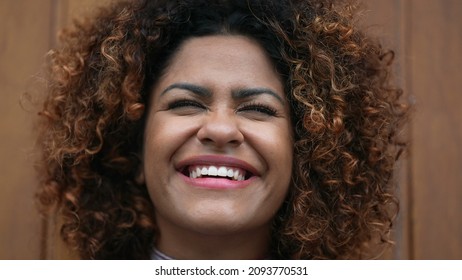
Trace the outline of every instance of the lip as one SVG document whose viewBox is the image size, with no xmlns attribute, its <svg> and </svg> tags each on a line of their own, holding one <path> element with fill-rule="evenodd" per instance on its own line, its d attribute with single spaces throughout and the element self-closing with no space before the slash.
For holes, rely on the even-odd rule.
<svg viewBox="0 0 462 280">
<path fill-rule="evenodd" d="M 213 155 L 202 155 L 188 158 L 179 162 L 176 166 L 177 174 L 189 185 L 201 188 L 212 189 L 238 189 L 246 187 L 256 179 L 259 174 L 255 167 L 244 161 L 233 157 Z M 194 178 L 194 179 L 184 175 L 181 171 L 186 167 L 192 165 L 211 165 L 232 167 L 239 168 L 251 173 L 254 176 L 242 181 L 236 181 L 223 178 L 214 178 L 210 177 L 202 178 Z"/>
<path fill-rule="evenodd" d="M 188 185 L 200 188 L 209 189 L 217 189 L 215 190 L 224 189 L 240 189 L 245 188 L 253 182 L 257 177 L 254 176 L 246 180 L 240 181 L 229 180 L 224 178 L 196 178 L 194 179 L 184 175 L 180 172 L 176 172 Z"/>
</svg>

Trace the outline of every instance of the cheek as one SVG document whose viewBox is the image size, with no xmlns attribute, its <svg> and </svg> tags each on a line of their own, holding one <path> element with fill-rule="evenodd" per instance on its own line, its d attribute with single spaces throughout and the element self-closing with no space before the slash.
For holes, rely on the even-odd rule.
<svg viewBox="0 0 462 280">
<path fill-rule="evenodd" d="M 274 132 L 271 136 L 274 140 L 272 142 L 271 159 L 273 168 L 277 169 L 272 171 L 274 171 L 285 188 L 287 188 L 290 183 L 292 173 L 293 155 L 293 144 L 292 135 L 288 124 L 287 124 L 272 132 Z"/>
<path fill-rule="evenodd" d="M 282 121 L 278 123 L 264 126 L 256 124 L 254 126 L 248 127 L 247 133 L 249 141 L 253 141 L 252 145 L 256 150 L 259 155 L 263 158 L 266 163 L 269 172 L 268 176 L 270 176 L 280 184 L 289 185 L 292 168 L 293 152 L 293 142 L 290 124 L 286 121 Z"/>
<path fill-rule="evenodd" d="M 172 137 L 169 136 L 170 133 L 165 125 L 160 122 L 153 120 L 146 125 L 144 144 L 144 150 L 143 161 L 145 165 L 151 165 L 155 163 L 157 158 L 162 157 L 162 152 L 169 148 L 165 146 L 169 143 L 168 139 Z"/>
<path fill-rule="evenodd" d="M 268 150 L 268 152 L 274 160 L 282 161 L 286 162 L 291 161 L 293 152 L 293 143 L 291 130 L 289 124 L 285 121 L 280 120 L 280 123 L 269 125 L 265 127 L 257 127 L 253 128 L 254 131 L 258 131 L 260 140 Z"/>
<path fill-rule="evenodd" d="M 164 198 L 168 196 L 168 187 L 171 175 L 175 172 L 172 162 L 172 158 L 176 150 L 183 145 L 187 138 L 184 124 L 178 124 L 178 122 L 167 117 L 161 112 L 149 116 L 145 129 L 143 160 L 143 177 L 152 201 L 156 207 L 167 207 L 162 205 L 169 200 Z"/>
<path fill-rule="evenodd" d="M 145 159 L 153 158 L 157 158 L 157 155 L 164 155 L 169 153 L 173 153 L 174 150 L 179 148 L 194 132 L 194 122 L 184 118 L 179 118 L 163 116 L 162 112 L 157 115 L 150 118 L 146 126 L 145 131 L 144 147 L 145 153 L 144 155 Z"/>
<path fill-rule="evenodd" d="M 160 112 L 159 114 L 151 117 L 147 123 L 145 131 L 143 158 L 143 166 L 146 182 L 148 186 L 152 186 L 157 181 L 162 179 L 172 166 L 172 158 L 176 151 L 187 142 L 191 133 L 191 129 L 187 129 L 192 125 L 180 122 L 174 118 L 165 118 Z"/>
</svg>

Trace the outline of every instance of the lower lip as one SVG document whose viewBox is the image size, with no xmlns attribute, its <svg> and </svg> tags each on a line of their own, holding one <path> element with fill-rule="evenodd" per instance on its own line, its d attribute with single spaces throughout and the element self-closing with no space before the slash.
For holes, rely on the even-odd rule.
<svg viewBox="0 0 462 280">
<path fill-rule="evenodd" d="M 187 184 L 196 187 L 200 188 L 213 189 L 236 189 L 245 188 L 256 179 L 254 176 L 246 180 L 240 181 L 230 180 L 222 178 L 191 178 L 185 175 L 180 172 L 177 172 Z"/>
</svg>

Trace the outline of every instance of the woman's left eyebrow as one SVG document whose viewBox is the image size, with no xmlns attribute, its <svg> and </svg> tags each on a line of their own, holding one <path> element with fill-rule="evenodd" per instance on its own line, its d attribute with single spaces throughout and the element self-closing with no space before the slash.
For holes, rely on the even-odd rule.
<svg viewBox="0 0 462 280">
<path fill-rule="evenodd" d="M 236 90 L 232 92 L 232 95 L 233 99 L 242 99 L 258 95 L 267 94 L 274 97 L 283 105 L 285 104 L 283 98 L 272 90 L 268 88 L 245 88 L 237 90 Z"/>
</svg>

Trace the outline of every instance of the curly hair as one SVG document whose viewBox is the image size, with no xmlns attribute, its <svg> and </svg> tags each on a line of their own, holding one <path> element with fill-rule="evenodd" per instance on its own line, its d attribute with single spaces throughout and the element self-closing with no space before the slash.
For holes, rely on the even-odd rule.
<svg viewBox="0 0 462 280">
<path fill-rule="evenodd" d="M 145 185 L 137 183 L 136 178 L 140 168 L 145 112 L 151 89 L 172 55 L 185 38 L 218 34 L 237 34 L 252 37 L 264 47 L 285 82 L 286 97 L 291 106 L 293 130 L 295 134 L 293 174 L 288 196 L 273 221 L 271 250 L 275 259 L 337 259 L 362 258 L 367 251 L 369 242 L 379 236 L 381 243 L 390 243 L 389 234 L 398 204 L 392 188 L 394 164 L 404 146 L 398 135 L 406 118 L 407 106 L 401 99 L 402 91 L 389 81 L 394 52 L 387 51 L 355 25 L 356 4 L 347 1 L 317 0 L 253 1 L 158 0 L 117 2 L 99 10 L 93 18 L 75 22 L 74 26 L 62 31 L 60 48 L 49 52 L 47 96 L 40 113 L 39 132 L 41 184 L 36 198 L 45 211 L 58 212 L 62 218 L 61 237 L 83 259 L 147 259 L 156 241 L 155 211 Z"/>
</svg>

